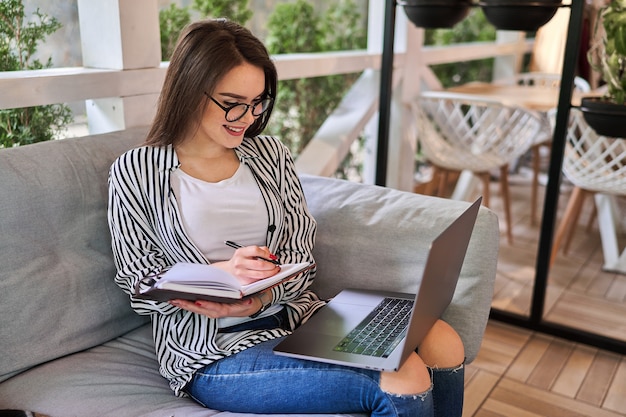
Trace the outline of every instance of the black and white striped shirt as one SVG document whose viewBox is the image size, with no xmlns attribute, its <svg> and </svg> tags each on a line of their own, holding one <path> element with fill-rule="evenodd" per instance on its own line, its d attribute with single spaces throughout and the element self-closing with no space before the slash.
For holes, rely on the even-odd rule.
<svg viewBox="0 0 626 417">
<path fill-rule="evenodd" d="M 170 385 L 177 395 L 183 395 L 181 390 L 190 379 L 195 371 L 210 363 L 264 341 L 285 335 L 286 331 L 280 329 L 218 334 L 217 320 L 183 310 L 166 303 L 137 299 L 132 295 L 139 280 L 145 276 L 166 270 L 177 262 L 209 263 L 190 239 L 183 228 L 175 195 L 170 185 L 170 175 L 181 165 L 172 146 L 162 147 L 143 146 L 126 152 L 115 161 L 110 169 L 108 218 L 117 273 L 114 281 L 130 296 L 132 308 L 139 314 L 151 316 L 154 337 L 161 374 L 170 381 Z M 253 138 L 246 138 L 235 151 L 241 162 L 249 166 L 259 186 L 268 211 L 267 247 L 284 263 L 313 261 L 312 253 L 317 225 L 308 210 L 293 161 L 286 147 L 275 138 L 266 135 Z M 316 273 L 314 269 L 272 289 L 273 302 L 288 306 L 290 324 L 292 329 L 324 304 L 309 288 Z"/>
</svg>

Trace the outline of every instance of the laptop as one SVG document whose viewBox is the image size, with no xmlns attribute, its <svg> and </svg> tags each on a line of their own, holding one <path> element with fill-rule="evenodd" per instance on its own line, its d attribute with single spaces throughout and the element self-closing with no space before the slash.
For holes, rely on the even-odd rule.
<svg viewBox="0 0 626 417">
<path fill-rule="evenodd" d="M 415 280 L 421 281 L 417 295 L 393 292 L 352 289 L 343 290 L 309 320 L 287 337 L 274 348 L 275 354 L 303 359 L 383 371 L 396 371 L 422 341 L 435 322 L 439 319 L 452 300 L 466 252 L 481 203 L 481 196 L 468 208 L 431 243 L 423 274 Z"/>
</svg>

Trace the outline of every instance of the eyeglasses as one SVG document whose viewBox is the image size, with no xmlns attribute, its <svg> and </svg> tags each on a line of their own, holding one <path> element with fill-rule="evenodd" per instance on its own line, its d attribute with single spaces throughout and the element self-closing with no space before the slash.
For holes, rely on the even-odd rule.
<svg viewBox="0 0 626 417">
<path fill-rule="evenodd" d="M 220 103 L 211 96 L 205 92 L 204 94 L 225 112 L 225 119 L 229 122 L 234 122 L 244 117 L 248 110 L 251 109 L 251 112 L 254 117 L 259 117 L 269 109 L 273 102 L 273 97 L 267 97 L 251 104 L 237 103 L 229 106 L 225 106 Z"/>
</svg>

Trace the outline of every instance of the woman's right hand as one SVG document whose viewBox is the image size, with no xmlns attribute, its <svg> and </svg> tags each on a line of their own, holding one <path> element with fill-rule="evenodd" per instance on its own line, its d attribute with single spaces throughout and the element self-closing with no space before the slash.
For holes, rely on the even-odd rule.
<svg viewBox="0 0 626 417">
<path fill-rule="evenodd" d="M 212 263 L 212 265 L 228 272 L 237 278 L 244 285 L 273 276 L 280 271 L 280 266 L 261 258 L 276 260 L 276 256 L 272 254 L 266 246 L 261 247 L 252 245 L 236 249 L 233 256 L 230 260 L 226 261 Z"/>
</svg>

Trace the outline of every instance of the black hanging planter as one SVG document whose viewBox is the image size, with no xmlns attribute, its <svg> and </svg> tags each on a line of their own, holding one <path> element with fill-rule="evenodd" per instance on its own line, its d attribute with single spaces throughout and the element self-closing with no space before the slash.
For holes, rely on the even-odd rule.
<svg viewBox="0 0 626 417">
<path fill-rule="evenodd" d="M 487 20 L 499 30 L 511 30 L 532 32 L 538 29 L 552 19 L 561 4 L 561 0 L 481 0 L 477 3 L 481 8 Z"/>
<path fill-rule="evenodd" d="M 418 27 L 427 28 L 451 28 L 466 17 L 472 5 L 472 0 L 398 0 L 397 4 L 403 7 L 406 15 L 410 21 Z"/>
<path fill-rule="evenodd" d="M 601 97 L 582 97 L 581 102 L 580 109 L 586 122 L 600 135 L 609 137 L 626 138 L 626 105 L 618 104 L 606 100 Z"/>
</svg>

